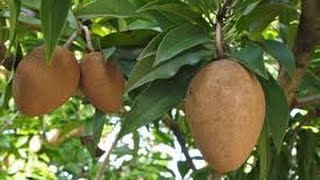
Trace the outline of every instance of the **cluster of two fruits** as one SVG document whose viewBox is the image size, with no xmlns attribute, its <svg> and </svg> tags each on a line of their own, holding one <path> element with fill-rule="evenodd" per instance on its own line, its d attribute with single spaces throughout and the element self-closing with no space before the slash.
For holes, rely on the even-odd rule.
<svg viewBox="0 0 320 180">
<path fill-rule="evenodd" d="M 19 64 L 14 75 L 13 82 L 13 95 L 17 109 L 24 114 L 30 116 L 39 116 L 51 112 L 65 103 L 71 96 L 75 95 L 79 87 L 83 93 L 95 107 L 104 112 L 118 112 L 122 104 L 122 93 L 124 86 L 124 79 L 121 70 L 115 63 L 110 60 L 106 64 L 101 53 L 97 52 L 92 52 L 84 56 L 79 64 L 75 58 L 73 53 L 64 47 L 57 46 L 54 51 L 51 64 L 46 64 L 44 60 L 44 48 L 40 47 L 35 49 L 22 60 Z"/>
</svg>

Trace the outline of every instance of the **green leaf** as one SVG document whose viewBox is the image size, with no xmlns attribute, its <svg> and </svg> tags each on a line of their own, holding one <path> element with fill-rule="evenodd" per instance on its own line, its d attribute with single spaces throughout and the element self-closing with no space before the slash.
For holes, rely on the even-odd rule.
<svg viewBox="0 0 320 180">
<path fill-rule="evenodd" d="M 208 177 L 210 177 L 212 170 L 210 166 L 206 166 L 200 169 L 198 169 L 191 174 L 191 177 L 194 179 L 199 180 L 197 179 L 201 180 L 208 179 Z"/>
<path fill-rule="evenodd" d="M 200 44 L 208 42 L 211 40 L 207 33 L 198 27 L 188 24 L 183 24 L 169 31 L 165 36 L 159 46 L 156 54 L 156 58 L 153 66 L 155 66 L 167 60 L 188 49 Z"/>
<path fill-rule="evenodd" d="M 284 138 L 289 121 L 290 117 L 290 113 L 289 108 L 285 94 L 275 80 L 270 75 L 269 80 L 267 80 L 258 77 L 264 91 L 266 100 L 266 119 L 268 123 L 273 140 L 278 152 L 280 152 L 282 146 L 282 142 Z"/>
<path fill-rule="evenodd" d="M 132 136 L 134 146 L 133 151 L 133 155 L 138 156 L 138 152 L 140 148 L 140 136 L 138 131 L 134 131 L 133 134 L 133 138 Z"/>
<path fill-rule="evenodd" d="M 133 83 L 138 81 L 146 74 L 150 73 L 152 71 L 152 67 L 155 57 L 155 56 L 151 54 L 143 59 L 140 60 L 134 67 L 130 74 L 128 83 L 127 84 L 126 89 L 126 93 L 130 92 L 129 91 L 129 87 L 133 85 Z"/>
<path fill-rule="evenodd" d="M 182 99 L 185 95 L 188 85 L 190 78 L 187 74 L 178 74 L 175 78 L 168 80 L 160 80 L 153 83 L 138 96 L 133 104 L 132 108 L 125 118 L 122 124 L 121 130 L 119 136 L 122 137 L 127 134 L 132 132 L 137 129 L 152 122 L 152 121 L 156 120 L 169 110 L 177 105 Z"/>
<path fill-rule="evenodd" d="M 289 172 L 292 167 L 291 164 L 291 158 L 289 159 L 287 152 L 283 151 L 279 154 L 275 153 L 272 155 L 272 163 L 270 166 L 270 170 L 268 175 L 268 179 L 273 180 L 283 180 L 288 179 L 288 173 L 283 173 L 285 172 Z"/>
<path fill-rule="evenodd" d="M 166 14 L 173 14 L 171 15 L 178 16 L 186 20 L 186 22 L 196 23 L 201 26 L 204 27 L 209 28 L 209 24 L 203 19 L 201 14 L 191 10 L 190 8 L 186 7 L 184 3 L 167 3 L 165 4 L 160 4 L 162 5 L 157 4 L 152 6 L 144 6 L 143 8 L 139 9 L 139 12 L 149 11 L 151 10 L 165 13 Z"/>
<path fill-rule="evenodd" d="M 103 48 L 113 46 L 124 47 L 128 47 L 137 46 L 142 47 L 146 46 L 151 39 L 158 34 L 158 31 L 150 30 L 143 30 L 139 29 L 141 30 L 133 30 L 125 31 L 117 33 L 112 33 L 103 37 L 100 41 L 101 45 Z"/>
<path fill-rule="evenodd" d="M 93 117 L 85 122 L 85 131 L 83 137 L 82 135 L 82 140 L 90 153 L 92 157 L 95 157 L 96 156 L 97 148 L 98 143 L 99 143 L 105 121 L 105 114 L 102 112 L 96 109 L 96 111 Z"/>
<path fill-rule="evenodd" d="M 311 132 L 313 131 L 304 130 L 300 130 L 298 135 L 299 137 L 297 144 L 297 154 L 298 172 L 299 178 L 303 179 L 304 180 L 316 180 L 318 176 L 317 173 L 317 169 L 318 165 L 317 162 L 318 156 L 317 158 L 318 140 L 318 134 Z"/>
<path fill-rule="evenodd" d="M 151 55 L 151 54 L 155 54 L 158 47 L 162 40 L 165 35 L 166 32 L 161 32 L 163 33 L 160 33 L 153 38 L 144 49 L 141 53 L 137 59 L 139 61 Z"/>
<path fill-rule="evenodd" d="M 283 67 L 285 67 L 290 75 L 293 76 L 295 71 L 295 60 L 293 52 L 283 43 L 277 41 L 271 40 L 264 40 L 262 43 L 262 47 L 264 48 L 266 52 L 276 59 Z"/>
<path fill-rule="evenodd" d="M 114 47 L 109 47 L 111 48 L 106 48 L 102 50 L 102 53 L 105 60 L 108 60 L 116 50 L 116 48 Z"/>
<path fill-rule="evenodd" d="M 74 29 L 78 29 L 80 28 L 78 23 L 77 19 L 74 14 L 71 10 L 69 10 L 67 18 L 67 22 L 70 24 L 68 25 Z"/>
<path fill-rule="evenodd" d="M 244 48 L 243 48 L 238 51 L 232 53 L 232 56 L 238 60 L 239 60 L 239 62 L 245 66 L 250 70 L 255 73 L 265 78 L 267 78 L 267 75 L 264 63 L 263 55 L 263 51 L 260 47 L 254 46 L 248 46 Z"/>
<path fill-rule="evenodd" d="M 299 86 L 299 91 L 298 91 L 300 96 L 305 96 L 318 93 L 320 90 L 320 78 L 315 74 L 312 71 L 308 70 L 304 73 L 303 80 L 302 80 Z"/>
<path fill-rule="evenodd" d="M 25 7 L 33 9 L 40 9 L 41 1 L 39 0 L 22 0 L 22 5 Z"/>
<path fill-rule="evenodd" d="M 9 47 L 7 51 L 9 52 L 12 47 L 13 43 L 15 42 L 16 36 L 16 28 L 20 12 L 21 6 L 21 1 L 19 0 L 9 0 L 8 2 L 10 14 L 9 19 L 10 24 L 9 35 L 10 42 Z"/>
<path fill-rule="evenodd" d="M 81 9 L 78 11 L 77 16 L 81 18 L 85 18 L 89 19 L 101 17 L 110 17 L 123 18 L 130 17 L 134 16 L 137 9 L 129 0 L 98 0 L 90 3 L 86 5 Z"/>
<path fill-rule="evenodd" d="M 267 177 L 268 172 L 269 168 L 269 162 L 270 150 L 269 135 L 268 124 L 265 122 L 262 130 L 260 135 L 257 147 L 257 151 L 259 156 L 259 179 L 261 180 L 265 180 Z"/>
<path fill-rule="evenodd" d="M 137 56 L 138 57 L 142 50 L 143 49 L 139 47 L 135 48 L 129 47 L 131 48 L 117 48 L 115 52 L 113 53 L 112 58 L 114 60 L 120 64 L 121 65 L 121 69 L 125 76 L 128 77 L 136 63 Z"/>
<path fill-rule="evenodd" d="M 44 35 L 45 56 L 45 60 L 50 64 L 51 59 L 55 48 L 58 43 L 58 42 L 63 30 L 71 3 L 71 0 L 42 0 L 41 3 L 40 15 L 42 27 Z"/>
<path fill-rule="evenodd" d="M 140 71 L 140 68 L 137 73 L 146 72 L 146 74 L 142 74 L 143 75 L 141 78 L 137 79 L 129 79 L 127 87 L 127 92 L 131 92 L 130 91 L 147 83 L 153 81 L 157 79 L 167 79 L 172 77 L 178 72 L 180 68 L 186 65 L 193 65 L 197 63 L 202 59 L 205 57 L 210 55 L 210 52 L 203 50 L 196 50 L 192 49 L 192 50 L 172 59 L 171 60 L 152 68 L 151 71 Z M 133 71 L 131 75 L 135 76 L 136 71 Z"/>
<path fill-rule="evenodd" d="M 240 18 L 236 24 L 236 27 L 239 32 L 246 30 L 254 34 L 259 34 L 278 16 L 280 12 L 286 9 L 290 9 L 291 7 L 284 3 L 272 2 L 274 3 L 264 3 L 258 6 L 248 14 L 245 15 Z"/>
<path fill-rule="evenodd" d="M 160 28 L 165 31 L 172 28 L 182 24 L 180 20 L 178 21 L 177 22 L 177 17 L 173 18 L 172 17 L 173 15 L 171 16 L 168 14 L 161 12 L 156 11 L 152 11 L 148 13 L 157 23 Z"/>
<path fill-rule="evenodd" d="M 185 161 L 178 161 L 177 166 L 178 166 L 178 170 L 179 170 L 181 176 L 184 177 L 185 177 L 185 175 L 189 172 L 190 168 L 187 162 Z"/>
</svg>

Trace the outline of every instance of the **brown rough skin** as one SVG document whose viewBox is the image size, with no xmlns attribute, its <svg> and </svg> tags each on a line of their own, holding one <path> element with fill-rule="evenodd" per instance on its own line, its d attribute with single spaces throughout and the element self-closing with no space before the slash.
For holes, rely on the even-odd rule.
<svg viewBox="0 0 320 180">
<path fill-rule="evenodd" d="M 189 87 L 185 106 L 186 110 L 186 116 L 193 136 L 195 141 L 207 162 L 217 171 L 221 173 L 225 173 L 239 168 L 247 159 L 254 147 L 257 141 L 265 119 L 265 100 L 263 90 L 257 79 L 244 68 L 236 62 L 226 59 L 211 62 L 201 70 L 196 75 L 192 80 Z"/>
<path fill-rule="evenodd" d="M 121 109 L 122 103 L 122 96 L 124 88 L 124 78 L 121 71 L 120 67 L 109 59 L 105 64 L 102 54 L 98 52 L 92 52 L 85 55 L 81 63 L 81 88 L 84 95 L 88 97 L 93 106 L 106 113 L 117 113 Z"/>
<path fill-rule="evenodd" d="M 13 82 L 13 95 L 17 109 L 24 114 L 30 116 L 36 116 L 48 113 L 54 110 L 65 103 L 76 91 L 79 84 L 80 74 L 80 70 L 79 65 L 72 52 L 64 47 L 57 46 L 54 53 L 51 65 L 47 65 L 44 60 L 44 48 L 40 47 L 35 49 L 22 60 L 19 64 L 14 75 Z"/>
</svg>

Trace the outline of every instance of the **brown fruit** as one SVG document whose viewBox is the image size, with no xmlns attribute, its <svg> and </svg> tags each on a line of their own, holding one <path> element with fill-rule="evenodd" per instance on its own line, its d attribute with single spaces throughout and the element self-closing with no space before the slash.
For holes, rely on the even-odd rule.
<svg viewBox="0 0 320 180">
<path fill-rule="evenodd" d="M 223 173 L 234 170 L 241 166 L 249 156 L 257 141 L 264 122 L 265 114 L 265 102 L 263 90 L 257 79 L 239 64 L 231 60 L 223 59 L 211 63 L 204 67 L 192 80 L 188 90 L 186 102 L 186 116 L 193 136 L 195 141 L 206 160 L 218 172 Z"/>
<path fill-rule="evenodd" d="M 68 48 L 57 46 L 54 52 L 51 65 L 47 65 L 44 60 L 44 49 L 41 47 L 35 49 L 20 62 L 16 70 L 13 80 L 13 95 L 17 108 L 23 113 L 29 116 L 34 116 L 46 114 L 54 110 L 66 102 L 76 91 L 79 83 L 80 75 L 80 70 L 79 65 L 72 52 L 67 49 Z"/>
<path fill-rule="evenodd" d="M 101 53 L 97 52 L 92 52 L 85 55 L 81 63 L 81 87 L 84 95 L 88 97 L 89 101 L 97 108 L 102 111 L 106 113 L 118 113 L 122 105 L 122 97 L 124 86 L 124 79 L 120 67 L 109 59 L 106 63 Z"/>
</svg>

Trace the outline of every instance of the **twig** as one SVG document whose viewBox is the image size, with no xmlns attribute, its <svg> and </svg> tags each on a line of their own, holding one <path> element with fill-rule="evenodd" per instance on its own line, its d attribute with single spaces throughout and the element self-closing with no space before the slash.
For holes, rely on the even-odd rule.
<svg viewBox="0 0 320 180">
<path fill-rule="evenodd" d="M 80 25 L 83 30 L 84 31 L 87 44 L 87 49 L 88 47 L 89 51 L 93 52 L 94 50 L 91 38 L 90 32 L 88 26 L 82 25 Z"/>
<path fill-rule="evenodd" d="M 316 105 L 320 104 L 320 94 L 315 94 L 317 95 L 313 95 L 306 97 L 296 99 L 295 103 L 294 101 L 293 103 L 293 107 L 300 107 L 308 105 Z"/>
<path fill-rule="evenodd" d="M 112 151 L 116 146 L 119 139 L 119 135 L 120 131 L 118 131 L 115 136 L 113 143 L 112 143 L 110 148 L 108 149 L 110 150 L 105 151 L 105 152 L 102 156 L 102 160 L 100 161 L 102 161 L 99 166 L 99 168 L 95 177 L 94 180 L 103 180 L 105 176 L 105 170 L 106 170 L 109 159 L 109 157 Z"/>
<path fill-rule="evenodd" d="M 11 118 L 3 123 L 0 127 L 0 133 L 1 133 L 9 127 L 13 122 L 19 114 L 19 112 L 16 112 Z"/>
<path fill-rule="evenodd" d="M 228 7 L 231 5 L 232 1 L 230 0 L 225 0 L 223 4 L 219 9 L 216 18 L 216 25 L 215 36 L 215 40 L 217 52 L 218 59 L 224 58 L 224 46 L 223 29 L 223 22 L 226 17 L 226 16 L 228 12 Z"/>
<path fill-rule="evenodd" d="M 186 160 L 189 165 L 193 171 L 196 171 L 196 168 L 192 160 L 192 159 L 189 154 L 188 149 L 186 146 L 185 140 L 182 135 L 179 126 L 172 120 L 170 116 L 166 115 L 165 117 L 164 115 L 163 121 L 166 126 L 170 128 L 176 137 L 181 147 L 181 149 L 183 153 L 186 158 Z"/>
<path fill-rule="evenodd" d="M 81 31 L 80 30 L 76 30 L 68 39 L 66 42 L 63 46 L 69 48 L 73 42 L 77 37 L 78 35 Z"/>
</svg>

